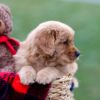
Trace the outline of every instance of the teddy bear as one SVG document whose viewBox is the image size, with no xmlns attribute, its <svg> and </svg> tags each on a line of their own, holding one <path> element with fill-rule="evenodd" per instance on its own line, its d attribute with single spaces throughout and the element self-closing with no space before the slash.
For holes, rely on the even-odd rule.
<svg viewBox="0 0 100 100">
<path fill-rule="evenodd" d="M 4 72 L 5 71 L 10 72 L 14 72 L 15 70 L 14 71 L 15 66 L 15 62 L 13 56 L 16 52 L 19 46 L 19 41 L 15 39 L 10 37 L 10 35 L 12 32 L 12 25 L 13 27 L 12 22 L 12 17 L 11 12 L 9 8 L 9 7 L 4 4 L 0 4 L 0 72 Z"/>
</svg>

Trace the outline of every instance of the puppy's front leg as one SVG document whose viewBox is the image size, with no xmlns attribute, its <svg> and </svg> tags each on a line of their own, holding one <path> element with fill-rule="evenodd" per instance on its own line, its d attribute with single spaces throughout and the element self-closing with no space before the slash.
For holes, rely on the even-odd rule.
<svg viewBox="0 0 100 100">
<path fill-rule="evenodd" d="M 25 66 L 23 67 L 22 67 L 20 71 L 19 70 L 18 74 L 20 78 L 21 83 L 25 84 L 26 85 L 31 84 L 29 83 L 34 83 L 34 81 L 36 78 L 36 72 L 33 68 L 32 66 Z"/>
<path fill-rule="evenodd" d="M 50 83 L 54 80 L 60 77 L 60 73 L 59 70 L 54 67 L 47 67 L 41 70 L 37 73 L 36 81 L 41 84 L 46 84 Z"/>
</svg>

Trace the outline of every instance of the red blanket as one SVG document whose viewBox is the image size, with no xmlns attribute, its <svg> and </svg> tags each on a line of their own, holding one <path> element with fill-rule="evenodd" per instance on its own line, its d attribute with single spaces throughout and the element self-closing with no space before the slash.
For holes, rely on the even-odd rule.
<svg viewBox="0 0 100 100">
<path fill-rule="evenodd" d="M 0 75 L 0 100 L 45 100 L 48 93 L 49 87 L 50 89 L 51 84 L 44 85 L 36 83 L 29 85 L 29 86 L 21 84 L 20 81 L 19 76 L 16 74 L 15 73 L 1 72 Z"/>
</svg>

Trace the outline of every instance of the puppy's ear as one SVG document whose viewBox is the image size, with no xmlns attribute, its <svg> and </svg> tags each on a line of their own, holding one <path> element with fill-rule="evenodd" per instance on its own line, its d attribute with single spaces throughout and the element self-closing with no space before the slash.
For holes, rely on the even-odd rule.
<svg viewBox="0 0 100 100">
<path fill-rule="evenodd" d="M 55 50 L 55 45 L 56 35 L 56 31 L 54 30 L 50 30 L 49 32 L 45 32 L 42 34 L 41 35 L 38 40 L 38 45 L 41 50 L 46 54 L 52 56 L 54 54 Z"/>
</svg>

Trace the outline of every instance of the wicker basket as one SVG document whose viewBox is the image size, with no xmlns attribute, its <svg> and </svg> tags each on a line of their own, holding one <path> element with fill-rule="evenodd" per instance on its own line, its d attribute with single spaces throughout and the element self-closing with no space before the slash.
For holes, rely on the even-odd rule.
<svg viewBox="0 0 100 100">
<path fill-rule="evenodd" d="M 73 92 L 70 91 L 71 83 L 73 79 L 74 78 L 70 75 L 71 76 L 64 76 L 60 79 L 58 79 L 53 82 L 50 90 L 48 96 L 46 100 L 75 100 L 74 97 L 74 96 Z"/>
</svg>

